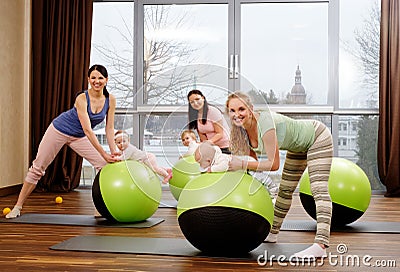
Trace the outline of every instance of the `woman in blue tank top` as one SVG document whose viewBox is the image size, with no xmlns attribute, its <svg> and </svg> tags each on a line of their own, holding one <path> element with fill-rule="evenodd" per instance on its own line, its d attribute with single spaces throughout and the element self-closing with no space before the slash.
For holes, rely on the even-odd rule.
<svg viewBox="0 0 400 272">
<path fill-rule="evenodd" d="M 106 86 L 108 79 L 108 73 L 105 67 L 101 65 L 93 65 L 88 71 L 88 80 L 90 88 L 77 95 L 73 108 L 67 111 L 62 113 L 54 119 L 47 129 L 39 145 L 36 157 L 28 171 L 21 190 L 16 204 L 6 218 L 14 218 L 20 215 L 20 212 L 24 203 L 27 198 L 35 188 L 40 178 L 44 175 L 47 168 L 64 145 L 68 145 L 78 154 L 87 160 L 98 170 L 107 164 L 118 160 L 113 156 L 120 153 L 116 151 L 114 143 L 114 119 L 116 103 L 115 97 L 107 92 Z M 111 154 L 107 153 L 102 147 L 92 129 L 105 119 L 106 125 L 105 131 Z"/>
</svg>

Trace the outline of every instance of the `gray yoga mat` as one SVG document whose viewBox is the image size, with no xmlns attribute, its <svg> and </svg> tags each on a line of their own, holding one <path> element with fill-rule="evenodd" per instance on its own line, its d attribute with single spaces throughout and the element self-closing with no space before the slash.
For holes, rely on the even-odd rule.
<svg viewBox="0 0 400 272">
<path fill-rule="evenodd" d="M 261 254 L 263 260 L 274 260 L 278 257 L 280 261 L 287 261 L 294 253 L 302 250 L 310 246 L 306 244 L 287 244 L 279 243 L 275 244 L 269 243 L 263 243 L 258 247 L 246 255 L 231 257 L 233 256 L 224 256 L 222 252 L 219 256 L 205 254 L 193 247 L 186 239 L 170 238 L 155 238 L 133 237 L 109 236 L 77 236 L 50 247 L 51 250 L 92 252 L 111 253 L 144 254 L 176 256 L 197 257 L 205 257 L 228 258 L 253 260 L 257 260 Z"/>
<path fill-rule="evenodd" d="M 121 223 L 110 221 L 104 218 L 95 218 L 92 214 L 91 216 L 87 215 L 60 214 L 45 214 L 29 213 L 25 213 L 19 217 L 12 219 L 0 218 L 0 222 L 7 223 L 17 223 L 40 224 L 70 225 L 79 226 L 104 227 L 112 227 L 135 228 L 146 228 L 154 226 L 164 221 L 164 219 L 160 218 L 149 218 L 144 221 L 132 223 Z"/>
<path fill-rule="evenodd" d="M 355 222 L 345 226 L 339 227 L 332 227 L 330 232 L 348 232 L 371 233 L 400 233 L 400 222 L 394 222 L 366 221 L 362 221 L 358 222 Z M 283 231 L 316 231 L 316 222 L 311 220 L 284 220 L 281 229 Z"/>
<path fill-rule="evenodd" d="M 175 200 L 161 200 L 159 206 L 159 208 L 175 208 L 176 210 L 177 204 L 178 202 Z"/>
</svg>

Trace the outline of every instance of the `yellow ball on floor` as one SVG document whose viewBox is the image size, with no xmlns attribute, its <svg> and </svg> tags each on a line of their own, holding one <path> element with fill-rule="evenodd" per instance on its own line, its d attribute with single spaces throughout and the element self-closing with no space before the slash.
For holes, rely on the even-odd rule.
<svg viewBox="0 0 400 272">
<path fill-rule="evenodd" d="M 11 209 L 7 207 L 3 209 L 3 215 L 8 215 L 6 214 L 10 213 Z"/>
<path fill-rule="evenodd" d="M 63 201 L 62 197 L 58 196 L 59 197 L 56 197 L 55 201 L 57 204 L 61 204 Z"/>
</svg>

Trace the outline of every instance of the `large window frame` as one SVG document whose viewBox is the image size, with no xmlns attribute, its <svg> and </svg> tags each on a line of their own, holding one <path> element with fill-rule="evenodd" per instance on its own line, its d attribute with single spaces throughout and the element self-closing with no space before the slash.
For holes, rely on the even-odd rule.
<svg viewBox="0 0 400 272">
<path fill-rule="evenodd" d="M 232 55 L 240 55 L 240 8 L 241 4 L 255 3 L 326 3 L 328 7 L 328 91 L 327 105 L 268 105 L 272 110 L 282 113 L 300 115 L 330 115 L 332 132 L 334 147 L 334 156 L 338 156 L 339 130 L 339 121 L 340 117 L 349 116 L 379 116 L 378 108 L 359 108 L 355 109 L 341 108 L 339 104 L 339 62 L 340 0 L 327 0 L 323 1 L 319 0 L 138 0 L 134 2 L 134 47 L 133 62 L 135 67 L 134 71 L 133 80 L 134 92 L 140 90 L 143 84 L 143 54 L 144 50 L 143 46 L 144 28 L 143 20 L 144 16 L 144 6 L 161 4 L 165 5 L 180 4 L 184 5 L 193 4 L 227 4 L 229 12 L 228 21 L 229 26 L 228 45 L 228 58 Z M 132 115 L 133 125 L 139 129 L 133 130 L 133 134 L 134 144 L 140 148 L 144 148 L 145 115 L 152 114 L 187 113 L 187 107 L 166 105 L 147 105 L 143 103 L 143 98 L 139 95 L 135 95 L 132 108 L 117 108 L 117 114 Z M 229 80 L 228 86 L 229 90 L 235 90 L 240 84 L 240 79 L 238 80 Z M 94 0 L 94 2 L 133 2 L 125 0 L 116 1 L 110 0 Z M 219 105 L 222 111 L 225 105 Z M 257 105 L 256 109 L 262 107 Z"/>
</svg>

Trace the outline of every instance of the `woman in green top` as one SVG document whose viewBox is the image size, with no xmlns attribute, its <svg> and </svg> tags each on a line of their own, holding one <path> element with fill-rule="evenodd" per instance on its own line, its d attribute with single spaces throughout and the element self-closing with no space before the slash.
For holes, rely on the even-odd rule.
<svg viewBox="0 0 400 272">
<path fill-rule="evenodd" d="M 237 170 L 241 169 L 257 171 L 277 171 L 280 165 L 279 150 L 288 150 L 282 174 L 282 179 L 279 187 L 279 191 L 274 210 L 274 223 L 265 242 L 276 242 L 281 225 L 291 205 L 293 193 L 297 186 L 303 172 L 308 167 L 311 189 L 316 205 L 317 229 L 314 244 L 306 249 L 295 254 L 297 258 L 312 257 L 318 258 L 326 256 L 326 249 L 329 245 L 332 204 L 328 189 L 328 182 L 333 154 L 333 146 L 331 134 L 324 124 L 315 120 L 295 120 L 280 114 L 271 112 L 267 110 L 259 113 L 253 111 L 253 105 L 248 95 L 240 92 L 230 94 L 226 103 L 226 108 L 232 123 L 231 130 L 231 150 L 233 154 L 254 156 L 257 160 L 257 154 L 265 154 L 268 159 L 257 161 L 244 161 L 237 157 L 233 157 L 230 163 L 230 170 Z"/>
</svg>

